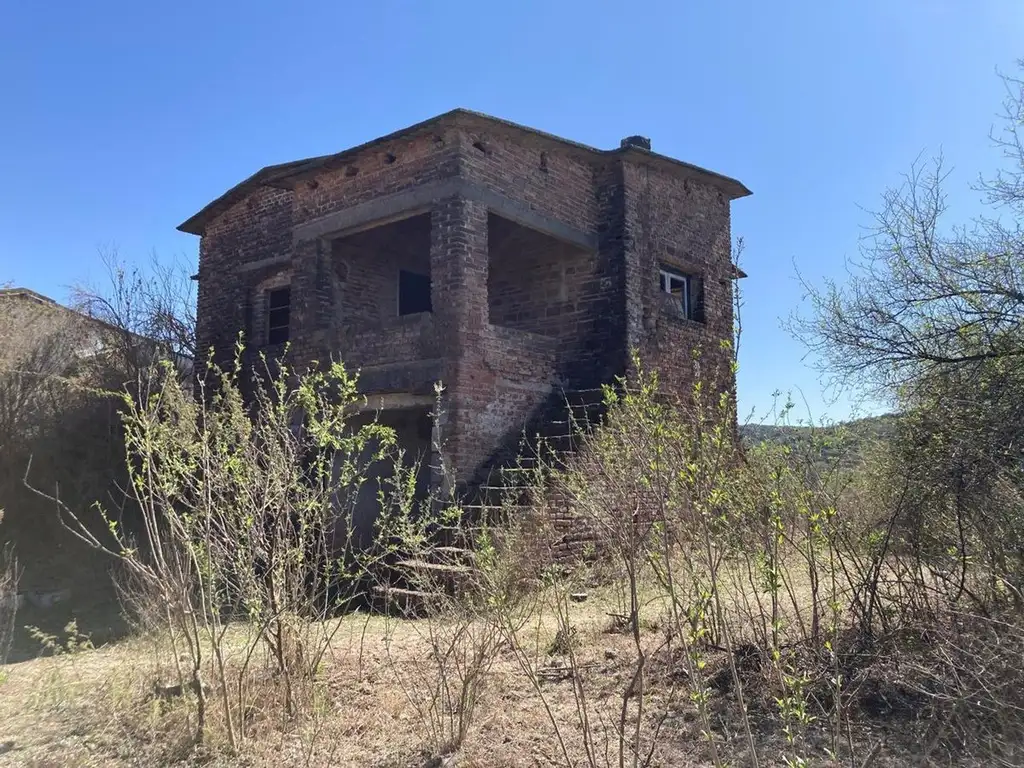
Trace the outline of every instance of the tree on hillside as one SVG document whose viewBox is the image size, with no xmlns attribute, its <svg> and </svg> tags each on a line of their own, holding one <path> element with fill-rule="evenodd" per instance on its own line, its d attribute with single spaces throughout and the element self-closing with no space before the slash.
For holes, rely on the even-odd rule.
<svg viewBox="0 0 1024 768">
<path fill-rule="evenodd" d="M 848 281 L 807 287 L 812 313 L 793 322 L 794 329 L 835 381 L 862 384 L 874 394 L 895 402 L 904 416 L 891 456 L 891 470 L 908 481 L 909 497 L 900 521 L 913 545 L 956 554 L 965 573 L 967 560 L 981 553 L 1001 579 L 1020 593 L 1024 582 L 1024 240 L 1024 80 L 1004 76 L 1006 91 L 1002 129 L 992 137 L 1004 153 L 1003 170 L 979 183 L 990 213 L 967 225 L 948 225 L 942 160 L 914 165 L 899 187 L 886 192 L 859 261 L 851 265 Z"/>
<path fill-rule="evenodd" d="M 1024 94 L 1024 81 L 1005 76 L 1004 130 L 993 137 L 1005 155 L 1006 166 L 992 178 L 980 181 L 992 213 L 966 226 L 946 226 L 945 174 L 941 158 L 926 167 L 916 163 L 899 187 L 886 191 L 872 231 L 865 241 L 861 259 L 851 265 L 847 281 L 827 281 L 820 288 L 805 283 L 812 313 L 793 319 L 793 329 L 836 381 L 859 383 L 906 406 L 931 392 L 975 386 L 995 409 L 1006 393 L 994 381 L 1009 381 L 1024 364 Z"/>
<path fill-rule="evenodd" d="M 943 231 L 946 197 L 942 187 L 945 178 L 941 158 L 927 168 L 915 164 L 901 186 L 887 191 L 860 261 L 853 265 L 847 282 L 827 281 L 823 289 L 807 286 L 813 312 L 811 318 L 797 318 L 795 329 L 822 361 L 826 370 L 841 379 L 859 381 L 889 395 L 936 372 L 967 368 L 979 362 L 1024 357 L 1024 228 L 1021 223 L 1024 206 L 1024 149 L 1012 160 L 1019 169 L 984 184 L 990 202 L 1006 208 L 969 226 Z M 1024 86 L 1020 86 L 1013 109 L 1024 109 Z M 1019 117 L 1009 131 L 1016 137 Z"/>
</svg>

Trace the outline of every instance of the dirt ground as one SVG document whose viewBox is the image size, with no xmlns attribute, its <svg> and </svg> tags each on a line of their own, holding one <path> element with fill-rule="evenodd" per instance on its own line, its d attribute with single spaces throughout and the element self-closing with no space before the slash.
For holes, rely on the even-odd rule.
<svg viewBox="0 0 1024 768">
<path fill-rule="evenodd" d="M 500 647 L 485 683 L 467 741 L 454 758 L 445 762 L 430 753 L 431 732 L 418 707 L 431 694 L 429 622 L 360 615 L 342 619 L 323 676 L 322 695 L 302 725 L 255 713 L 241 752 L 230 757 L 222 742 L 195 751 L 190 744 L 186 701 L 176 705 L 154 695 L 154 684 L 171 676 L 171 662 L 150 639 L 135 637 L 59 655 L 29 659 L 0 668 L 0 766 L 58 767 L 190 765 L 233 766 L 372 766 L 378 768 L 457 766 L 464 768 L 565 766 L 567 751 L 572 765 L 586 765 L 574 679 L 567 673 L 568 659 L 553 650 L 556 626 L 550 616 L 526 633 L 529 663 L 544 674 L 538 692 L 508 645 Z M 629 635 L 611 631 L 609 596 L 594 595 L 574 610 L 575 652 L 599 765 L 618 765 L 615 723 L 633 672 Z M 648 729 L 660 720 L 650 764 L 658 766 L 710 766 L 711 753 L 682 671 L 664 663 L 649 668 Z M 823 723 L 809 729 L 798 749 L 809 765 L 862 765 L 877 744 L 874 766 L 972 764 L 965 761 L 917 758 L 911 728 L 885 717 L 866 720 L 844 736 L 839 762 L 830 757 L 831 738 Z M 734 716 L 735 693 L 725 684 L 710 703 L 716 718 L 713 735 L 725 765 L 750 765 L 746 738 Z M 780 765 L 795 752 L 783 739 L 779 723 L 769 712 L 753 719 L 760 765 Z M 659 632 L 656 626 L 644 628 L 653 643 Z M 547 710 L 560 725 L 557 734 Z"/>
</svg>

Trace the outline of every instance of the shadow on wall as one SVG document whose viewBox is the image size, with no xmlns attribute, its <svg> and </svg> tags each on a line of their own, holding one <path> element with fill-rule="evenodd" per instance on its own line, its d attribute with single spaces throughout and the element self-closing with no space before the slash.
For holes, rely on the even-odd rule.
<svg viewBox="0 0 1024 768">
<path fill-rule="evenodd" d="M 109 556 L 92 549 L 62 527 L 52 504 L 25 489 L 18 478 L 0 484 L 0 506 L 7 512 L 0 526 L 0 548 L 11 543 L 21 572 L 17 602 L 16 630 L 8 662 L 15 663 L 36 657 L 43 651 L 40 642 L 33 638 L 27 627 L 36 627 L 43 632 L 63 640 L 67 623 L 75 619 L 79 634 L 88 636 L 95 646 L 122 638 L 131 630 L 116 589 L 117 565 Z M 418 462 L 417 489 L 419 498 L 426 498 L 429 490 L 432 423 L 429 407 L 414 407 L 389 410 L 361 416 L 354 420 L 353 427 L 375 418 L 395 430 L 408 463 Z M 369 478 L 354 502 L 355 544 L 365 546 L 373 541 L 375 522 L 380 511 L 377 493 L 379 483 L 393 474 L 393 467 L 387 461 L 370 465 Z M 96 511 L 87 511 L 85 521 L 99 536 L 104 530 L 104 523 Z M 77 511 L 88 510 L 88 503 L 70 504 Z M 89 489 L 90 498 L 99 498 L 94 489 Z M 40 478 L 41 488 L 53 485 Z"/>
<path fill-rule="evenodd" d="M 419 406 L 386 410 L 375 413 L 366 413 L 352 419 L 351 426 L 356 429 L 376 419 L 380 423 L 393 429 L 396 433 L 398 444 L 403 451 L 406 466 L 417 465 L 416 500 L 424 500 L 428 497 L 430 486 L 432 435 L 433 424 L 430 407 Z M 380 513 L 380 504 L 377 494 L 380 486 L 394 475 L 394 465 L 386 460 L 371 463 L 368 468 L 366 480 L 361 487 L 356 498 L 352 503 L 353 545 L 358 548 L 366 548 L 372 544 L 375 536 L 375 524 Z M 341 520 L 334 536 L 340 538 L 345 535 Z M 367 446 L 368 455 L 377 449 L 376 445 Z"/>
</svg>

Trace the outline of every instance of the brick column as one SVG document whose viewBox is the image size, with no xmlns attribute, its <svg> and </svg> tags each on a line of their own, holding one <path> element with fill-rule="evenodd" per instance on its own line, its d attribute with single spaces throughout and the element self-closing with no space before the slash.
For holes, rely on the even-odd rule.
<svg viewBox="0 0 1024 768">
<path fill-rule="evenodd" d="M 633 166 L 623 163 L 620 167 L 622 178 L 621 212 L 623 225 L 622 247 L 625 270 L 625 294 L 627 371 L 633 373 L 631 360 L 628 356 L 634 350 L 642 352 L 647 339 L 652 308 L 651 292 L 657 287 L 657 270 L 655 257 L 650 247 L 651 230 L 650 221 L 650 192 L 645 173 Z"/>
<path fill-rule="evenodd" d="M 446 466 L 455 470 L 455 481 L 464 481 L 475 469 L 490 446 L 487 437 L 477 433 L 477 422 L 481 409 L 493 394 L 493 376 L 484 365 L 484 347 L 488 322 L 487 274 L 488 270 L 487 209 L 484 204 L 456 196 L 438 201 L 433 207 L 431 217 L 431 265 L 433 314 L 442 349 L 442 382 L 446 389 L 441 424 Z"/>
<path fill-rule="evenodd" d="M 334 339 L 330 338 L 335 310 L 330 266 L 323 252 L 324 247 L 318 238 L 296 243 L 292 253 L 291 308 L 289 333 L 292 365 L 303 368 L 313 360 L 324 362 L 334 353 Z"/>
</svg>

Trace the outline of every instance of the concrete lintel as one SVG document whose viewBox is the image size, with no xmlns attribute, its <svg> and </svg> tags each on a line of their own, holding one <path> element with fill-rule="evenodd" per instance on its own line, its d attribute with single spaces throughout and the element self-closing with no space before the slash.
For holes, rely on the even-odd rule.
<svg viewBox="0 0 1024 768">
<path fill-rule="evenodd" d="M 493 213 L 589 251 L 596 251 L 598 246 L 597 236 L 572 227 L 558 220 L 533 210 L 525 204 L 507 197 L 482 185 L 461 178 L 451 178 L 421 185 L 412 189 L 369 201 L 319 218 L 296 227 L 293 231 L 293 242 L 297 243 L 317 238 L 341 236 L 395 221 L 426 211 L 433 202 L 456 195 L 485 204 Z"/>
<path fill-rule="evenodd" d="M 380 218 L 376 218 L 358 225 L 346 228 L 340 231 L 330 233 L 321 239 L 326 241 L 343 237 L 347 237 L 364 231 L 384 226 L 411 218 L 424 213 L 429 213 L 430 209 L 429 205 L 413 207 L 391 215 Z"/>
<path fill-rule="evenodd" d="M 276 256 L 241 264 L 236 269 L 237 272 L 244 273 L 255 271 L 271 267 L 279 267 L 290 266 L 292 259 L 291 254 Z"/>
<path fill-rule="evenodd" d="M 598 247 L 598 236 L 581 231 L 562 222 L 533 210 L 523 203 L 504 196 L 488 188 L 469 182 L 463 182 L 466 186 L 465 196 L 485 204 L 491 212 L 528 228 L 533 229 L 585 250 L 595 252 Z"/>
<path fill-rule="evenodd" d="M 393 410 L 419 408 L 431 408 L 435 403 L 435 398 L 431 395 L 422 395 L 407 393 L 383 393 L 381 394 L 370 394 L 366 396 L 365 402 L 359 404 L 353 408 L 359 412 Z"/>
<path fill-rule="evenodd" d="M 424 184 L 408 190 L 372 200 L 327 215 L 295 227 L 293 231 L 293 242 L 297 243 L 327 236 L 338 236 L 364 229 L 370 224 L 390 222 L 400 218 L 403 213 L 416 211 L 427 208 L 433 201 L 458 194 L 460 180 L 453 178 Z"/>
<path fill-rule="evenodd" d="M 434 398 L 434 384 L 442 378 L 442 361 L 439 357 L 425 360 L 403 361 L 362 366 L 355 366 L 359 376 L 358 382 L 360 391 L 371 396 L 383 393 L 410 393 Z"/>
</svg>

